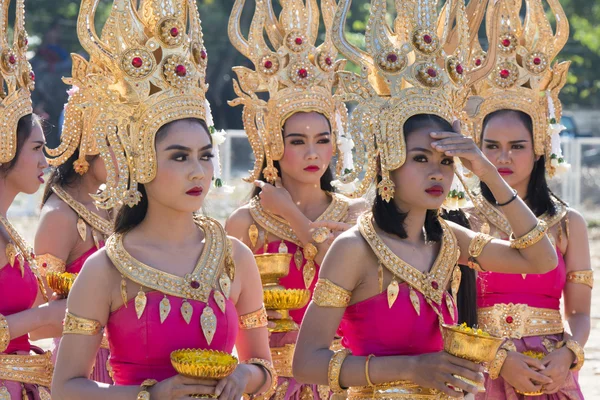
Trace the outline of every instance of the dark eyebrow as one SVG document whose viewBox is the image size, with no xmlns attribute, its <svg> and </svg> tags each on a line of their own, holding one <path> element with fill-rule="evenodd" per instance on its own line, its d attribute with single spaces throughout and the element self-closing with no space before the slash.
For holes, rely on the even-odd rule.
<svg viewBox="0 0 600 400">
<path fill-rule="evenodd" d="M 42 145 L 46 145 L 46 142 L 44 141 L 35 141 L 32 143 Z"/>
<path fill-rule="evenodd" d="M 299 137 L 306 138 L 307 136 L 306 134 L 296 133 L 290 133 L 285 136 L 286 137 Z M 318 137 L 326 136 L 330 135 L 330 132 L 323 132 L 316 135 Z"/>
<path fill-rule="evenodd" d="M 192 150 L 191 148 L 184 146 L 176 144 L 174 144 L 169 146 L 165 149 L 166 151 L 173 150 L 178 150 L 182 151 L 191 152 Z M 207 149 L 212 149 L 213 145 L 212 144 L 208 144 L 200 149 L 200 151 L 209 150 Z"/>
<path fill-rule="evenodd" d="M 509 143 L 513 144 L 520 143 L 527 143 L 530 141 L 528 140 L 517 140 L 513 141 L 509 141 Z M 485 142 L 496 144 L 500 142 L 488 139 L 484 139 L 484 143 Z"/>
<path fill-rule="evenodd" d="M 417 152 L 415 151 L 422 152 L 432 154 L 434 152 L 428 149 L 419 147 L 416 147 L 411 149 L 410 148 L 409 152 Z"/>
</svg>

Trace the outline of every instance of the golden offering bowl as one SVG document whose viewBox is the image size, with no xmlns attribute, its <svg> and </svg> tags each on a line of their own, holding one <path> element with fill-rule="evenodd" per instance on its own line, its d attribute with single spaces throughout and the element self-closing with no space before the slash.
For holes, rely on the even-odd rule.
<svg viewBox="0 0 600 400">
<path fill-rule="evenodd" d="M 50 288 L 55 292 L 65 297 L 67 297 L 77 276 L 77 274 L 70 273 L 66 272 L 61 273 L 57 272 L 48 272 L 46 276 L 47 281 Z"/>
<path fill-rule="evenodd" d="M 269 328 L 269 331 L 274 332 L 287 332 L 299 330 L 299 327 L 289 315 L 289 310 L 300 309 L 307 305 L 310 299 L 310 291 L 305 289 L 272 289 L 266 288 L 263 292 L 263 299 L 266 310 L 274 310 L 282 315 L 282 319 L 269 319 L 277 325 L 273 328 Z"/>
<path fill-rule="evenodd" d="M 502 338 L 493 337 L 486 333 L 478 334 L 472 331 L 468 332 L 455 325 L 450 325 L 442 324 L 442 331 L 444 342 L 444 350 L 448 353 L 457 357 L 479 363 L 491 362 L 504 341 Z M 479 392 L 485 392 L 485 388 L 482 383 L 478 383 L 459 376 L 458 378 L 477 387 Z"/>
<path fill-rule="evenodd" d="M 232 355 L 228 353 L 213 350 L 197 349 L 180 349 L 172 352 L 170 356 L 172 365 L 179 374 L 193 378 L 198 378 L 220 380 L 232 374 L 238 365 L 238 359 Z M 190 396 L 193 398 L 216 398 L 216 395 L 205 395 L 195 394 Z"/>
<path fill-rule="evenodd" d="M 286 253 L 267 253 L 254 256 L 257 264 L 263 285 L 264 286 L 275 286 L 279 284 L 279 279 L 288 275 L 291 261 L 292 259 L 292 254 Z"/>
<path fill-rule="evenodd" d="M 522 354 L 535 359 L 542 360 L 546 355 L 544 352 L 528 351 L 524 351 Z M 544 390 L 541 390 L 537 392 L 522 392 L 516 389 L 515 388 L 516 393 L 527 396 L 540 396 L 544 394 Z"/>
</svg>

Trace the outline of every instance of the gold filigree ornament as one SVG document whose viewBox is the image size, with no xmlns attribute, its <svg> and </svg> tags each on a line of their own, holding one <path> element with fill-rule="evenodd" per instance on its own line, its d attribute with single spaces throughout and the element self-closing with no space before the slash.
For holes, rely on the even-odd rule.
<svg viewBox="0 0 600 400">
<path fill-rule="evenodd" d="M 332 39 L 332 25 L 336 4 L 336 0 L 322 0 L 320 8 L 324 23 L 325 36 L 322 44 L 316 46 L 319 30 L 320 11 L 315 0 L 281 2 L 281 11 L 277 19 L 271 0 L 257 0 L 248 37 L 241 35 L 240 20 L 245 0 L 236 0 L 230 17 L 228 33 L 233 46 L 254 64 L 254 69 L 240 66 L 232 68 L 239 79 L 234 81 L 234 90 L 239 97 L 228 103 L 233 106 L 243 105 L 243 119 L 244 127 L 255 157 L 254 167 L 246 181 L 251 182 L 257 179 L 262 171 L 268 182 L 274 183 L 278 175 L 274 162 L 283 158 L 284 150 L 282 127 L 288 118 L 296 112 L 317 112 L 325 116 L 331 125 L 333 141 L 337 155 L 336 173 L 344 183 L 350 183 L 342 175 L 353 169 L 352 158 L 352 145 L 346 146 L 350 141 L 343 131 L 348 117 L 344 103 L 334 98 L 332 91 L 336 82 L 335 73 L 344 69 L 345 60 L 336 60 L 338 54 Z M 268 93 L 267 101 L 258 97 L 260 93 Z"/>
<path fill-rule="evenodd" d="M 237 358 L 230 354 L 214 350 L 192 349 L 177 350 L 171 353 L 171 362 L 176 371 L 180 374 L 188 377 L 195 378 L 213 379 L 220 380 L 230 375 L 234 371 L 238 364 Z"/>
<path fill-rule="evenodd" d="M 77 274 L 70 273 L 66 272 L 59 272 L 49 271 L 46 275 L 47 282 L 49 287 L 56 293 L 62 296 L 67 297 L 75 281 Z"/>
<path fill-rule="evenodd" d="M 351 181 L 364 171 L 364 175 L 357 192 L 364 193 L 371 184 L 375 182 L 380 170 L 381 178 L 377 186 L 378 195 L 389 202 L 394 196 L 394 185 L 388 173 L 402 166 L 406 157 L 406 147 L 403 130 L 404 124 L 410 117 L 419 114 L 434 114 L 452 123 L 460 108 L 461 99 L 467 95 L 469 85 L 484 77 L 493 66 L 495 50 L 486 58 L 479 70 L 469 71 L 466 67 L 469 54 L 469 29 L 463 1 L 447 0 L 440 12 L 437 0 L 395 1 L 396 20 L 391 28 L 387 21 L 387 0 L 371 0 L 370 16 L 365 34 L 365 51 L 353 45 L 345 37 L 346 20 L 352 0 L 341 0 L 333 22 L 333 42 L 342 54 L 361 68 L 361 74 L 356 74 L 348 71 L 338 72 L 339 83 L 337 89 L 340 100 L 358 103 L 351 115 L 348 125 L 348 134 L 354 140 L 357 168 L 345 178 Z M 494 1 L 493 10 L 497 8 Z"/>
<path fill-rule="evenodd" d="M 465 104 L 465 115 L 468 127 L 465 131 L 473 135 L 474 140 L 479 143 L 481 139 L 484 117 L 495 111 L 505 109 L 522 111 L 532 117 L 534 149 L 536 156 L 544 155 L 548 174 L 552 176 L 568 169 L 568 165 L 564 159 L 561 151 L 559 133 L 565 128 L 559 123 L 562 113 L 562 108 L 558 95 L 566 82 L 570 61 L 552 64 L 552 62 L 567 42 L 569 34 L 569 25 L 565 14 L 558 0 L 546 0 L 551 11 L 546 13 L 542 0 L 525 0 L 527 18 L 521 22 L 520 13 L 522 0 L 498 2 L 501 13 L 492 14 L 489 10 L 486 17 L 487 35 L 490 46 L 497 54 L 493 69 L 488 73 L 486 79 L 477 82 L 472 88 L 472 95 Z M 469 63 L 477 72 L 483 52 L 479 43 L 474 36 Z M 475 33 L 482 19 L 480 14 L 478 21 L 471 21 Z M 554 33 L 548 17 L 551 13 L 556 22 Z M 489 29 L 499 27 L 499 31 Z"/>
<path fill-rule="evenodd" d="M 1 15 L 0 19 L 0 73 L 3 85 L 0 89 L 0 165 L 9 162 L 14 158 L 17 148 L 17 124 L 21 118 L 33 112 L 31 96 L 31 92 L 34 88 L 35 75 L 27 59 L 28 43 L 28 37 L 25 27 L 25 17 L 24 0 L 15 0 L 15 23 L 13 29 L 12 46 L 9 42 L 9 16 L 10 0 L 4 0 L 0 8 Z"/>
<path fill-rule="evenodd" d="M 207 59 L 196 1 L 189 0 L 173 0 L 166 6 L 159 0 L 147 1 L 115 0 L 100 37 L 95 31 L 95 15 L 99 2 L 94 0 L 82 0 L 77 25 L 77 32 L 80 43 L 89 55 L 89 62 L 79 55 L 73 55 L 73 75 L 66 81 L 78 88 L 70 97 L 66 110 L 66 123 L 61 146 L 49 152 L 56 157 L 56 163 L 60 163 L 78 147 L 82 156 L 99 153 L 107 169 L 106 188 L 101 193 L 92 195 L 100 208 L 112 208 L 121 204 L 133 206 L 142 198 L 137 186 L 152 181 L 156 174 L 155 136 L 158 129 L 167 123 L 185 118 L 196 118 L 206 121 L 211 126 L 210 110 L 205 95 L 208 87 L 205 82 Z M 82 172 L 86 168 L 85 159 L 80 159 L 78 165 Z"/>
</svg>

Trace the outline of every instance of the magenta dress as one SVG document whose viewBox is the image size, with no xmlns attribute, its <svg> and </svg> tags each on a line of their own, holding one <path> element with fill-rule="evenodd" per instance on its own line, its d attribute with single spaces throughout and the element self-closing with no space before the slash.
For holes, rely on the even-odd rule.
<svg viewBox="0 0 600 400">
<path fill-rule="evenodd" d="M 0 268 L 0 314 L 6 316 L 18 313 L 26 310 L 30 308 L 34 305 L 39 289 L 39 284 L 36 276 L 27 263 L 25 262 L 23 276 L 21 274 L 19 261 L 15 260 L 13 268 L 8 264 Z M 39 386 L 35 384 L 9 380 L 4 380 L 0 379 L 0 395 L 7 391 L 10 395 L 12 399 L 22 399 L 23 392 L 27 395 L 26 399 L 34 400 L 43 399 L 49 399 L 49 392 L 48 388 Z M 24 355 L 37 354 L 41 358 L 48 358 L 48 365 L 51 369 L 49 355 L 45 355 L 41 349 L 31 345 L 28 335 L 24 335 L 20 337 L 12 339 L 7 349 L 1 355 Z M 51 370 L 49 372 L 49 379 L 51 376 Z"/>
</svg>

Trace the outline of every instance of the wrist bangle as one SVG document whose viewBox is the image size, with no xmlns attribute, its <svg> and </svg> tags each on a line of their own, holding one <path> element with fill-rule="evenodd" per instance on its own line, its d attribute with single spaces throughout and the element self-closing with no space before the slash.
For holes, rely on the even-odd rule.
<svg viewBox="0 0 600 400">
<path fill-rule="evenodd" d="M 144 380 L 140 386 L 140 391 L 137 396 L 137 400 L 150 400 L 150 394 L 148 390 L 151 387 L 157 384 L 158 382 L 157 380 L 151 379 L 146 379 L 148 380 Z"/>
<path fill-rule="evenodd" d="M 264 359 L 256 358 L 252 358 L 244 361 L 243 360 L 243 364 L 249 364 L 256 365 L 260 367 L 270 376 L 271 380 L 271 384 L 267 390 L 262 393 L 249 394 L 250 399 L 254 398 L 260 395 L 261 398 L 268 399 L 274 394 L 277 388 L 278 384 L 278 377 L 274 367 L 270 361 Z M 266 379 L 270 379 L 267 375 Z"/>
<path fill-rule="evenodd" d="M 369 387 L 373 387 L 374 385 L 371 380 L 370 378 L 369 369 L 369 363 L 371 359 L 371 358 L 376 357 L 372 354 L 371 353 L 368 357 L 367 355 L 365 366 L 365 375 L 367 383 Z"/>
<path fill-rule="evenodd" d="M 0 353 L 4 352 L 7 349 L 10 342 L 10 335 L 8 323 L 6 318 L 4 315 L 0 314 Z"/>
<path fill-rule="evenodd" d="M 489 378 L 493 380 L 497 379 L 500 375 L 501 370 L 506 359 L 508 354 L 508 351 L 502 348 L 496 353 L 495 359 L 489 365 L 488 372 Z"/>
<path fill-rule="evenodd" d="M 581 345 L 577 341 L 573 340 L 567 340 L 565 346 L 575 355 L 576 359 L 570 368 L 573 371 L 579 371 L 582 367 L 584 363 L 585 356 L 584 351 Z"/>
<path fill-rule="evenodd" d="M 537 224 L 531 231 L 520 237 L 515 239 L 514 235 L 515 234 L 511 233 L 510 238 L 510 247 L 516 249 L 524 249 L 529 247 L 539 242 L 546 234 L 547 230 L 547 226 L 546 222 L 542 220 L 538 220 Z"/>
<path fill-rule="evenodd" d="M 344 361 L 351 352 L 349 349 L 345 348 L 334 353 L 329 362 L 328 375 L 329 386 L 334 394 L 340 394 L 344 393 L 345 389 L 341 387 L 340 383 L 340 379 L 341 369 Z"/>
<path fill-rule="evenodd" d="M 495 202 L 496 206 L 502 207 L 507 205 L 514 201 L 518 196 L 518 194 L 517 190 L 513 189 L 513 196 L 507 201 L 503 203 L 498 203 L 497 201 Z"/>
</svg>

